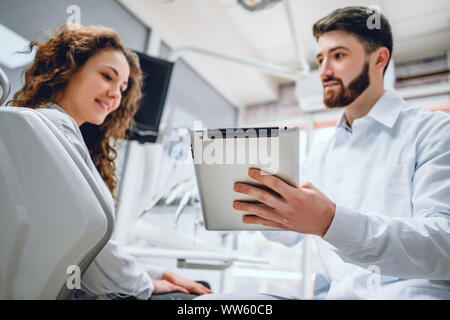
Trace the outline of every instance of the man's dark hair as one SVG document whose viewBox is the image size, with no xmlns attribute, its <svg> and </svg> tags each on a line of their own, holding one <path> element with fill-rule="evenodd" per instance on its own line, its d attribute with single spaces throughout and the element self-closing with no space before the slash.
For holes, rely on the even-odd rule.
<svg viewBox="0 0 450 320">
<path fill-rule="evenodd" d="M 366 7 L 352 6 L 335 10 L 328 15 L 318 20 L 313 26 L 313 34 L 317 40 L 325 33 L 336 30 L 341 30 L 347 32 L 356 36 L 362 44 L 367 54 L 369 54 L 381 47 L 385 47 L 389 50 L 390 54 L 389 60 L 384 69 L 383 74 L 386 70 L 392 57 L 393 43 L 391 27 L 386 17 L 376 10 Z M 374 18 L 379 20 L 374 24 Z"/>
</svg>

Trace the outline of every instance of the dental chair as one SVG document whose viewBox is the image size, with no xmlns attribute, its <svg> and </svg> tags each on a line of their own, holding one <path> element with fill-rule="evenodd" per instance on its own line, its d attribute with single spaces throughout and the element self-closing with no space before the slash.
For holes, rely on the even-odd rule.
<svg viewBox="0 0 450 320">
<path fill-rule="evenodd" d="M 46 117 L 32 109 L 1 106 L 0 111 L 0 299 L 69 299 L 74 291 L 72 286 L 68 286 L 68 278 L 74 275 L 72 266 L 79 267 L 80 277 L 113 234 L 113 212 L 82 158 L 53 124 Z M 6 83 L 3 78 L 0 83 Z"/>
</svg>

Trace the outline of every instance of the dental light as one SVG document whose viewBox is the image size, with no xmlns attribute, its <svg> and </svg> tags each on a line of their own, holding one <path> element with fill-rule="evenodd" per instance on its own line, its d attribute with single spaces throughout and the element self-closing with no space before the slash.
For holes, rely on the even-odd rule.
<svg viewBox="0 0 450 320">
<path fill-rule="evenodd" d="M 0 39 L 2 39 L 2 44 L 0 47 L 0 63 L 10 69 L 13 69 L 24 66 L 32 62 L 34 58 L 35 53 L 34 51 L 30 53 L 24 52 L 27 48 L 30 42 L 26 39 L 20 35 L 10 29 L 4 25 L 0 23 Z"/>
</svg>

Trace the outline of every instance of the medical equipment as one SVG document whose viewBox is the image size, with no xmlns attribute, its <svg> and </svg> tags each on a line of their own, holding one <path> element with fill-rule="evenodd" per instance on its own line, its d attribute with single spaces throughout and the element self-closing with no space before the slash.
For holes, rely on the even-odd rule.
<svg viewBox="0 0 450 320">
<path fill-rule="evenodd" d="M 174 63 L 138 52 L 135 52 L 139 55 L 140 64 L 143 74 L 144 81 L 142 90 L 143 94 L 139 109 L 134 118 L 135 122 L 134 126 L 129 132 L 129 139 L 138 141 L 142 143 L 147 142 L 153 142 L 157 141 L 160 122 L 165 105 Z"/>
<path fill-rule="evenodd" d="M 150 212 L 153 207 L 160 201 L 163 199 L 166 204 L 170 204 L 175 199 L 173 196 L 174 192 L 180 185 L 184 185 L 188 179 L 186 179 L 180 182 L 176 182 L 171 184 L 153 197 L 150 201 L 144 208 L 144 209 L 138 218 L 142 218 L 146 213 Z M 172 197 L 174 198 L 169 201 L 167 201 L 168 197 Z M 178 196 L 178 191 L 177 194 Z"/>
<path fill-rule="evenodd" d="M 11 88 L 10 82 L 9 82 L 8 78 L 2 69 L 0 67 L 0 86 L 2 94 L 1 93 L 0 100 L 0 106 L 2 105 L 4 101 L 6 101 L 7 98 L 10 92 Z"/>
<path fill-rule="evenodd" d="M 190 202 L 193 192 L 192 188 L 196 186 L 192 185 L 191 189 L 184 193 L 183 197 L 182 197 L 178 206 L 175 212 L 174 219 L 174 223 L 176 227 L 180 215 L 183 210 L 188 203 L 189 202 Z"/>
<path fill-rule="evenodd" d="M 282 0 L 238 0 L 238 3 L 242 5 L 242 7 L 251 12 L 270 8 Z"/>
</svg>

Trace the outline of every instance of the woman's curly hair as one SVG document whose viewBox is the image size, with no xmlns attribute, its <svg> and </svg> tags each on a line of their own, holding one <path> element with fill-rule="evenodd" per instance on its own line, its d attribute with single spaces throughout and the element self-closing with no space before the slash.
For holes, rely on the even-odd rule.
<svg viewBox="0 0 450 320">
<path fill-rule="evenodd" d="M 29 46 L 30 53 L 37 46 L 34 63 L 25 70 L 25 85 L 12 97 L 14 98 L 7 103 L 18 107 L 40 108 L 57 101 L 57 95 L 61 94 L 70 79 L 89 58 L 103 49 L 114 49 L 122 52 L 128 61 L 130 69 L 130 75 L 128 81 L 128 87 L 124 93 L 119 107 L 105 118 L 104 122 L 95 129 L 96 135 L 85 140 L 92 159 L 100 174 L 113 195 L 117 186 L 116 169 L 114 161 L 117 156 L 116 148 L 118 141 L 124 139 L 127 128 L 133 125 L 133 118 L 138 109 L 142 94 L 142 73 L 137 54 L 126 48 L 114 30 L 101 26 L 68 26 L 64 25 L 46 42 L 32 41 Z"/>
</svg>

